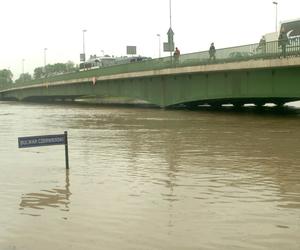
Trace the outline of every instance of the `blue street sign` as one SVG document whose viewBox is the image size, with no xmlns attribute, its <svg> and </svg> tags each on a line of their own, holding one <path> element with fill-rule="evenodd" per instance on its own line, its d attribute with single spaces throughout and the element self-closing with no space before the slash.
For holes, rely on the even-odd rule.
<svg viewBox="0 0 300 250">
<path fill-rule="evenodd" d="M 61 145 L 65 145 L 65 156 L 66 168 L 69 169 L 69 165 L 68 148 L 68 138 L 67 131 L 65 131 L 64 134 L 50 135 L 36 136 L 24 137 L 20 137 L 18 138 L 18 142 L 19 148 L 23 148 L 36 147 L 42 146 Z"/>
<path fill-rule="evenodd" d="M 19 137 L 18 140 L 19 148 L 34 147 L 44 146 L 59 145 L 64 145 L 65 143 L 65 136 L 64 134 L 61 134 L 57 135 L 53 135 L 37 136 L 23 137 Z"/>
</svg>

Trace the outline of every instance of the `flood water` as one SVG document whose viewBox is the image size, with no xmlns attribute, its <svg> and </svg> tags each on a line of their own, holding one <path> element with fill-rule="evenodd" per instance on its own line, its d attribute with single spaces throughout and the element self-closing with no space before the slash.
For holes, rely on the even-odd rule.
<svg viewBox="0 0 300 250">
<path fill-rule="evenodd" d="M 36 104 L 0 101 L 0 250 L 72 250 L 117 249 L 127 250 L 172 249 L 300 249 L 300 112 L 296 107 L 278 112 L 271 108 L 259 112 L 251 110 L 242 111 L 201 109 L 197 110 L 165 110 L 149 108 L 64 104 Z M 64 146 L 58 146 L 18 149 L 17 138 L 22 136 L 59 134 L 68 131 L 69 143 L 70 171 L 65 170 Z"/>
</svg>

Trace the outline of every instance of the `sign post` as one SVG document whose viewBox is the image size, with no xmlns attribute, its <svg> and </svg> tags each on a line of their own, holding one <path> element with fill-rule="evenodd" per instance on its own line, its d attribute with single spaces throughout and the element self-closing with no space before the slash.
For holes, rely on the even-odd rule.
<svg viewBox="0 0 300 250">
<path fill-rule="evenodd" d="M 68 148 L 68 136 L 67 131 L 64 131 L 65 143 L 65 155 L 66 169 L 69 169 L 69 163 Z"/>
<path fill-rule="evenodd" d="M 69 165 L 68 148 L 68 140 L 67 131 L 65 131 L 64 134 L 50 135 L 37 136 L 23 137 L 19 137 L 18 140 L 18 144 L 19 148 L 23 148 L 36 147 L 42 146 L 61 145 L 65 145 L 65 155 L 66 169 L 69 169 Z"/>
</svg>

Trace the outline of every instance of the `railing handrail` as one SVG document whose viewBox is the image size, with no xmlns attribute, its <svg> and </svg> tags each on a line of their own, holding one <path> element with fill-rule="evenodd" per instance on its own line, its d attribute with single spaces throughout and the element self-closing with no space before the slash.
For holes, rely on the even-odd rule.
<svg viewBox="0 0 300 250">
<path fill-rule="evenodd" d="M 136 62 L 112 65 L 84 71 L 76 72 L 71 72 L 47 78 L 42 78 L 23 83 L 15 83 L 5 87 L 0 85 L 0 90 L 30 85 L 45 83 L 45 82 L 49 83 L 57 81 L 85 78 L 129 72 L 135 72 L 168 68 L 211 64 L 224 63 L 233 61 L 235 62 L 256 59 L 276 58 L 290 56 L 300 56 L 300 37 L 292 40 L 292 44 L 288 44 L 282 45 L 282 41 L 276 41 L 266 42 L 262 44 L 258 43 L 243 45 L 217 49 L 215 54 L 216 59 L 212 60 L 209 57 L 209 50 L 184 54 L 180 55 L 179 60 L 169 56 Z"/>
</svg>

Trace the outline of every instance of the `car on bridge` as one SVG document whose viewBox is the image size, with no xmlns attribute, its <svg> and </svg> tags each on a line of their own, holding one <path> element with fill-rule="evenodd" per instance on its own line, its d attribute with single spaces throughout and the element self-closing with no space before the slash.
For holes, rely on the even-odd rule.
<svg viewBox="0 0 300 250">
<path fill-rule="evenodd" d="M 93 55 L 85 62 L 83 62 L 79 64 L 80 71 L 93 69 L 111 66 L 115 65 L 126 64 L 130 63 L 139 62 L 153 59 L 150 57 L 140 56 L 126 57 L 128 56 L 122 57 L 117 57 L 106 55 L 102 57 L 97 57 L 95 54 L 93 57 Z"/>
</svg>

